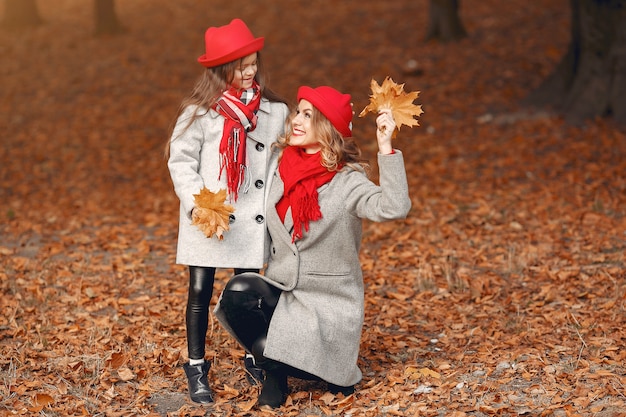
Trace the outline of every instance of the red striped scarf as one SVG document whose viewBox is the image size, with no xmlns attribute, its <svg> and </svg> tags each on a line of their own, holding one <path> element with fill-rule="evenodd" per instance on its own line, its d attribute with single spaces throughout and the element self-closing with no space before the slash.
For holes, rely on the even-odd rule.
<svg viewBox="0 0 626 417">
<path fill-rule="evenodd" d="M 246 143 L 247 133 L 255 129 L 257 122 L 257 112 L 259 108 L 261 99 L 259 86 L 255 83 L 252 87 L 254 92 L 252 99 L 246 104 L 241 101 L 242 93 L 247 90 L 238 90 L 232 87 L 223 93 L 213 108 L 225 118 L 222 137 L 219 148 L 220 156 L 220 169 L 219 180 L 222 174 L 225 169 L 229 198 L 233 201 L 237 201 L 241 188 L 246 182 Z"/>
</svg>

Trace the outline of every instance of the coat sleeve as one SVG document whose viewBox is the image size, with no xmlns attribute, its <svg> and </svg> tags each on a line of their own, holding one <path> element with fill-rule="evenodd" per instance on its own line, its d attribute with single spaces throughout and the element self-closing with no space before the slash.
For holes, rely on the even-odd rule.
<svg viewBox="0 0 626 417">
<path fill-rule="evenodd" d="M 184 210 L 189 217 L 195 204 L 193 195 L 198 194 L 205 184 L 199 172 L 200 164 L 200 154 L 204 139 L 204 134 L 200 119 L 196 119 L 193 123 L 189 124 L 189 120 L 193 116 L 194 112 L 201 111 L 205 111 L 194 106 L 190 106 L 185 109 L 179 117 L 173 130 L 172 136 L 170 140 L 170 155 L 168 161 L 168 167 L 175 191 L 181 203 Z"/>
<path fill-rule="evenodd" d="M 408 191 L 408 186 L 402 152 L 397 150 L 392 154 L 386 155 L 378 154 L 378 163 L 380 171 L 380 185 L 376 185 L 371 181 L 360 171 L 351 171 L 347 177 L 346 190 L 349 190 L 346 197 L 347 207 L 356 216 L 378 222 L 404 218 L 406 217 L 411 207 L 411 202 Z"/>
</svg>

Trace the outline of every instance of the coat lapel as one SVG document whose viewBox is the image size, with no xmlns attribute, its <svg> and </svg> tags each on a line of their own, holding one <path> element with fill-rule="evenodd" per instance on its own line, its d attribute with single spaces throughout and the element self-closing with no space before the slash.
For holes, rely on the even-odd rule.
<svg viewBox="0 0 626 417">
<path fill-rule="evenodd" d="M 267 203 L 268 207 L 266 211 L 266 215 L 268 219 L 268 226 L 271 230 L 273 239 L 279 238 L 289 245 L 293 245 L 291 241 L 291 231 L 293 228 L 293 220 L 291 214 L 291 209 L 289 209 L 285 217 L 285 223 L 282 222 L 275 208 L 276 205 L 282 196 L 283 194 L 284 184 L 277 170 L 275 170 Z"/>
</svg>

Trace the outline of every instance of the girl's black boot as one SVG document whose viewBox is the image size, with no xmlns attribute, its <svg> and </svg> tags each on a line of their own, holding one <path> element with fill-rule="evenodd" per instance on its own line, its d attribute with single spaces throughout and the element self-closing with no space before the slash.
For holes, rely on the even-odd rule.
<svg viewBox="0 0 626 417">
<path fill-rule="evenodd" d="M 191 365 L 187 362 L 183 367 L 188 380 L 188 384 L 189 394 L 192 401 L 205 404 L 213 402 L 213 393 L 208 384 L 208 380 L 207 378 L 210 367 L 210 362 L 205 362 L 198 365 Z"/>
<path fill-rule="evenodd" d="M 268 405 L 273 408 L 277 408 L 284 404 L 288 393 L 287 374 L 286 369 L 277 369 L 267 370 L 266 368 L 262 389 L 257 402 L 259 406 Z"/>
</svg>

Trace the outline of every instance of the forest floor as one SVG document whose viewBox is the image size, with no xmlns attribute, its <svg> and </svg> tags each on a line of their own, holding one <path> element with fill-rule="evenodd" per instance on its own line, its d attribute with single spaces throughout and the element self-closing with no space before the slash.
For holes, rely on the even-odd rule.
<svg viewBox="0 0 626 417">
<path fill-rule="evenodd" d="M 578 126 L 567 125 L 556 115 L 518 105 L 552 71 L 569 42 L 569 3 L 565 0 L 461 1 L 461 15 L 470 37 L 450 45 L 424 41 L 428 0 L 294 1 L 224 2 L 144 0 L 118 1 L 118 15 L 128 31 L 119 36 L 95 37 L 91 1 L 49 0 L 39 3 L 44 25 L 21 31 L 0 30 L 0 324 L 0 414 L 52 416 L 273 416 L 626 416 L 626 135 L 609 120 L 582 121 Z M 408 91 L 421 91 L 418 102 L 424 109 L 419 128 L 402 128 L 395 144 L 405 154 L 413 206 L 407 220 L 382 224 L 365 223 L 362 257 L 366 286 L 366 309 L 360 360 L 364 376 L 353 396 L 332 396 L 321 384 L 294 381 L 287 403 L 278 410 L 256 409 L 257 387 L 249 385 L 241 365 L 242 352 L 212 318 L 207 345 L 216 404 L 198 406 L 188 400 L 182 364 L 187 360 L 184 320 L 187 279 L 185 267 L 174 264 L 178 206 L 162 153 L 179 104 L 202 70 L 195 60 L 203 51 L 203 32 L 208 26 L 225 24 L 235 17 L 244 18 L 257 36 L 266 36 L 264 58 L 275 90 L 293 101 L 297 86 L 328 84 L 352 94 L 356 112 L 367 106 L 370 81 L 391 77 Z M 374 119 L 354 119 L 354 132 L 376 175 Z M 215 294 L 219 294 L 230 271 L 219 271 Z"/>
</svg>

